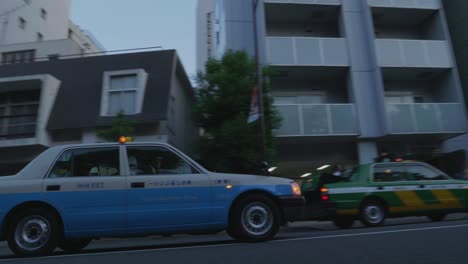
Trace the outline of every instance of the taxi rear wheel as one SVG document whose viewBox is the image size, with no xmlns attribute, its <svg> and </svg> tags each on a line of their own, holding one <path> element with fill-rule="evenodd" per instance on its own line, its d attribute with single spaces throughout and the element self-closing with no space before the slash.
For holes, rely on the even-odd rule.
<svg viewBox="0 0 468 264">
<path fill-rule="evenodd" d="M 374 200 L 368 200 L 363 203 L 360 210 L 360 215 L 362 223 L 367 226 L 372 227 L 379 226 L 383 224 L 385 220 L 386 215 L 386 211 L 385 208 L 380 201 Z"/>
<path fill-rule="evenodd" d="M 57 246 L 59 234 L 59 224 L 53 213 L 46 210 L 36 208 L 23 211 L 13 216 L 10 222 L 11 224 L 8 233 L 8 247 L 17 255 L 26 257 L 47 255 L 53 252 Z"/>
<path fill-rule="evenodd" d="M 80 239 L 65 239 L 59 243 L 58 247 L 61 249 L 65 251 L 70 251 L 72 252 L 81 250 L 88 246 L 92 239 L 82 238 Z"/>
<path fill-rule="evenodd" d="M 233 238 L 249 242 L 258 242 L 272 239 L 278 232 L 280 224 L 280 214 L 276 203 L 266 196 L 256 194 L 254 195 L 250 195 L 243 198 L 235 204 L 232 210 L 230 222 L 227 232 Z"/>
</svg>

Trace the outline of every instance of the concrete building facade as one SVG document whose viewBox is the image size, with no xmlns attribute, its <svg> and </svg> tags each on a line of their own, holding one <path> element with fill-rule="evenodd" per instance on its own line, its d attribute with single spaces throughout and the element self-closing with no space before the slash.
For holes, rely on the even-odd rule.
<svg viewBox="0 0 468 264">
<path fill-rule="evenodd" d="M 31 42 L 53 40 L 66 38 L 68 31 L 68 23 L 70 15 L 70 0 L 63 0 L 59 1 L 53 0 L 2 0 L 0 7 L 0 45 L 6 45 L 11 44 Z"/>
<path fill-rule="evenodd" d="M 208 59 L 214 55 L 214 42 L 216 38 L 214 26 L 216 23 L 214 16 L 214 8 L 215 0 L 204 0 L 198 1 L 197 8 L 196 19 L 197 19 L 196 23 L 197 29 L 196 28 L 197 40 L 197 50 L 196 54 L 197 58 L 197 72 L 203 71 L 205 63 Z"/>
<path fill-rule="evenodd" d="M 271 79 L 272 91 L 276 106 L 283 118 L 283 125 L 276 133 L 278 140 L 279 171 L 293 178 L 323 165 L 338 162 L 347 165 L 372 162 L 382 151 L 407 156 L 422 154 L 429 156 L 441 152 L 441 142 L 467 132 L 467 122 L 464 98 L 446 19 L 445 11 L 440 0 L 410 0 L 404 1 L 384 0 L 259 0 L 256 11 L 261 63 L 271 66 L 276 73 Z M 246 50 L 249 54 L 254 55 L 253 12 L 254 0 L 216 0 L 215 5 L 215 35 L 219 36 L 214 43 L 215 54 L 218 58 L 227 50 Z"/>
<path fill-rule="evenodd" d="M 55 0 L 4 0 L 0 6 L 0 64 L 29 62 L 35 60 L 46 60 L 50 58 L 56 58 L 60 57 L 65 58 L 70 55 L 82 55 L 104 51 L 102 45 L 88 32 L 83 30 L 69 19 L 70 13 L 70 0 L 57 1 Z"/>
</svg>

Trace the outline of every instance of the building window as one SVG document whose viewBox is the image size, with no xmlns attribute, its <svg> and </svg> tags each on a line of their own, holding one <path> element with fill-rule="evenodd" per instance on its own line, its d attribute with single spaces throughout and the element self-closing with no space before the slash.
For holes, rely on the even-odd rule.
<svg viewBox="0 0 468 264">
<path fill-rule="evenodd" d="M 39 42 L 43 41 L 43 34 L 38 32 L 37 35 L 37 41 Z"/>
<path fill-rule="evenodd" d="M 34 90 L 30 91 L 26 91 L 13 93 L 0 94 L 0 138 L 12 139 L 16 138 L 33 137 L 35 134 L 37 123 L 38 108 L 39 104 L 40 90 Z"/>
<path fill-rule="evenodd" d="M 25 19 L 21 17 L 19 17 L 18 22 L 18 27 L 22 29 L 26 29 L 26 25 L 27 23 Z"/>
<path fill-rule="evenodd" d="M 45 20 L 47 19 L 47 11 L 45 9 L 41 8 L 40 13 L 41 18 Z"/>
<path fill-rule="evenodd" d="M 143 102 L 143 98 L 146 85 L 147 74 L 144 70 L 140 69 L 136 70 L 130 70 L 110 72 L 104 72 L 104 83 L 102 100 L 101 105 L 101 116 L 114 116 L 122 111 L 126 114 L 137 114 L 141 112 Z"/>
<path fill-rule="evenodd" d="M 12 52 L 2 53 L 2 65 L 6 64 L 25 63 L 31 62 L 34 61 L 35 55 L 35 50 L 26 50 L 24 51 L 20 51 Z"/>
</svg>

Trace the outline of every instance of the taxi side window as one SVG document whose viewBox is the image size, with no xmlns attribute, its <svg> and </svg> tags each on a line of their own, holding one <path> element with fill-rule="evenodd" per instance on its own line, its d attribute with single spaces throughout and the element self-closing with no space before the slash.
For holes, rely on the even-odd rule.
<svg viewBox="0 0 468 264">
<path fill-rule="evenodd" d="M 407 166 L 407 170 L 408 174 L 409 175 L 416 180 L 424 180 L 422 181 L 429 180 L 448 180 L 449 178 L 445 175 L 441 174 L 436 171 L 429 168 L 425 166 L 419 165 L 409 165 L 411 166 Z"/>
<path fill-rule="evenodd" d="M 120 176 L 119 148 L 115 147 L 113 148 L 100 148 L 80 149 L 68 150 L 61 154 L 54 165 L 49 175 L 49 178 L 76 177 L 109 176 Z"/>
<path fill-rule="evenodd" d="M 178 155 L 166 148 L 162 147 L 127 147 L 127 152 L 130 175 L 156 175 L 179 174 L 198 174 L 199 172 L 192 166 Z"/>
<path fill-rule="evenodd" d="M 374 182 L 385 182 L 404 181 L 409 180 L 406 176 L 406 174 L 404 170 L 405 169 L 400 166 L 384 165 L 379 165 L 374 167 Z"/>
</svg>

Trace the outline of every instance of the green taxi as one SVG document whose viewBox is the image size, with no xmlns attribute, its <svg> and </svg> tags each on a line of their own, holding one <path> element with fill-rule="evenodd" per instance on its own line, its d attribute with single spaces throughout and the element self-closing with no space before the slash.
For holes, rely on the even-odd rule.
<svg viewBox="0 0 468 264">
<path fill-rule="evenodd" d="M 340 228 L 350 228 L 355 220 L 360 220 L 367 226 L 378 226 L 383 224 L 386 218 L 391 217 L 418 216 L 427 216 L 434 221 L 441 221 L 448 213 L 461 212 L 466 212 L 468 207 L 468 181 L 456 180 L 451 178 L 441 171 L 425 163 L 419 162 L 392 162 L 388 163 L 378 163 L 358 166 L 348 171 L 343 176 L 334 176 L 330 173 L 324 172 L 318 172 L 304 179 L 301 188 L 307 202 L 305 217 L 309 219 L 321 220 L 331 220 Z"/>
</svg>

